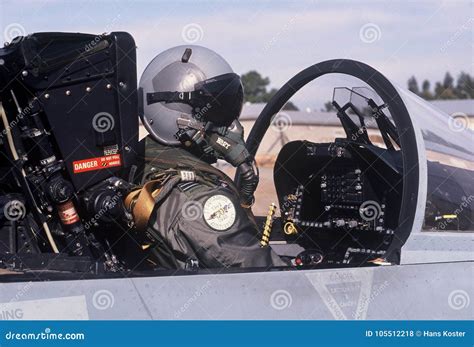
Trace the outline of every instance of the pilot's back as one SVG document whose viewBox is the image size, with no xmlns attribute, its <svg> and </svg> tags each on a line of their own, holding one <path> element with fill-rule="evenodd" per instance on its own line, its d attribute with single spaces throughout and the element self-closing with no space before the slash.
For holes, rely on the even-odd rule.
<svg viewBox="0 0 474 347">
<path fill-rule="evenodd" d="M 207 268 L 232 267 L 257 267 L 284 266 L 285 264 L 269 247 L 261 248 L 259 242 L 259 231 L 251 213 L 240 205 L 238 191 L 229 177 L 209 164 L 205 163 L 181 148 L 172 148 L 156 144 L 154 147 L 153 160 L 150 164 L 158 172 L 174 169 L 185 173 L 182 180 L 171 188 L 166 197 L 162 197 L 155 207 L 148 224 L 147 233 L 156 242 L 149 250 L 151 259 L 163 267 L 170 268 L 202 267 Z"/>
</svg>

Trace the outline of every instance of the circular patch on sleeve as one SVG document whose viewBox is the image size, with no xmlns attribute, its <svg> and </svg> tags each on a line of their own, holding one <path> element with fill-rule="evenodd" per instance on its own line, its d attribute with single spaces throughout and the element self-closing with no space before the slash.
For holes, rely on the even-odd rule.
<svg viewBox="0 0 474 347">
<path fill-rule="evenodd" d="M 205 221 L 212 229 L 222 231 L 230 228 L 234 224 L 236 217 L 236 212 L 235 207 L 233 203 L 227 196 L 223 195 L 215 195 L 209 198 L 208 198 L 204 205 L 203 210 L 203 217 Z"/>
</svg>

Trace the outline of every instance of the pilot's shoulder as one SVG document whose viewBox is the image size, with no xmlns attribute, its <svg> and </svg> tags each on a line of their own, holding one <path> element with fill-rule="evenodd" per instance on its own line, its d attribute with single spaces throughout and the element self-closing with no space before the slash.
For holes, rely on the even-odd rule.
<svg viewBox="0 0 474 347">
<path fill-rule="evenodd" d="M 178 190 L 188 196 L 198 196 L 196 195 L 210 196 L 218 193 L 228 195 L 234 195 L 230 186 L 225 182 L 205 183 L 197 181 L 191 181 L 189 182 L 182 182 L 177 185 Z"/>
<path fill-rule="evenodd" d="M 177 188 L 182 192 L 185 193 L 189 193 L 197 189 L 202 188 L 207 186 L 194 181 L 189 181 L 187 182 L 182 182 L 177 184 Z"/>
</svg>

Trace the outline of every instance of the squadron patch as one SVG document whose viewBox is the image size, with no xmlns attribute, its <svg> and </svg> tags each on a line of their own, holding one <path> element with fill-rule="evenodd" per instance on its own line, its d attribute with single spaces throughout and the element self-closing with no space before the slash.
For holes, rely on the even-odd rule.
<svg viewBox="0 0 474 347">
<path fill-rule="evenodd" d="M 230 228 L 234 224 L 236 217 L 236 212 L 235 207 L 231 200 L 224 195 L 214 195 L 207 200 L 204 205 L 203 210 L 203 217 L 206 222 L 212 229 L 222 231 Z"/>
</svg>

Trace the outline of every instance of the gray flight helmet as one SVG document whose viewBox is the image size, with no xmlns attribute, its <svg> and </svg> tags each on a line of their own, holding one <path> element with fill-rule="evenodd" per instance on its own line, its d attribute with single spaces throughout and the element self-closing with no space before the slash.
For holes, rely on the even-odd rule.
<svg viewBox="0 0 474 347">
<path fill-rule="evenodd" d="M 164 145 L 173 146 L 181 145 L 181 143 L 175 136 L 179 129 L 177 123 L 178 118 L 191 120 L 194 114 L 199 113 L 199 108 L 185 103 L 168 101 L 150 103 L 146 98 L 152 94 L 183 94 L 183 92 L 195 92 L 196 85 L 203 85 L 217 76 L 233 74 L 232 68 L 219 54 L 207 48 L 194 45 L 183 45 L 168 49 L 155 57 L 146 68 L 141 77 L 139 85 L 139 114 L 143 124 L 153 139 Z"/>
</svg>

